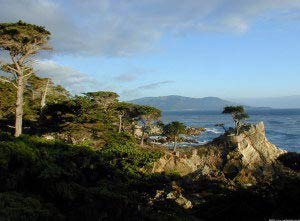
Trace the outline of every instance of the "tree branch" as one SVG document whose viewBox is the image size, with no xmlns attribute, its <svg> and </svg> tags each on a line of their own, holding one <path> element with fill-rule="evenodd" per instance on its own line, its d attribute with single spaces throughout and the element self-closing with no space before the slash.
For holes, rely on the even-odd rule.
<svg viewBox="0 0 300 221">
<path fill-rule="evenodd" d="M 8 65 L 5 65 L 7 66 L 3 66 L 15 72 L 19 72 L 17 70 L 13 68 Z"/>
<path fill-rule="evenodd" d="M 11 83 L 16 89 L 17 87 L 18 86 L 11 81 L 7 79 L 1 78 L 0 77 L 0 81 L 4 83 Z"/>
<path fill-rule="evenodd" d="M 18 62 L 15 58 L 15 57 L 11 52 L 10 56 L 11 54 L 11 58 L 17 69 L 18 70 L 20 70 L 20 66 Z M 18 74 L 16 75 L 18 75 L 20 71 L 15 72 Z"/>
<path fill-rule="evenodd" d="M 33 72 L 31 72 L 23 76 L 25 78 L 29 76 L 29 78 L 31 74 L 32 76 Z"/>
</svg>

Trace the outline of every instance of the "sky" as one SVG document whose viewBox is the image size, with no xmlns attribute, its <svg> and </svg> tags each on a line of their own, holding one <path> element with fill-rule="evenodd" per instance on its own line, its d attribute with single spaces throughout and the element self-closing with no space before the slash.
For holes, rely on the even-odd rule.
<svg viewBox="0 0 300 221">
<path fill-rule="evenodd" d="M 15 22 L 19 20 L 43 26 L 52 33 L 50 43 L 54 51 L 38 54 L 35 69 L 38 76 L 49 77 L 75 94 L 91 91 L 116 91 L 122 100 L 129 100 L 142 97 L 176 95 L 195 97 L 213 96 L 233 99 L 274 97 L 300 95 L 300 45 L 299 41 L 300 31 L 300 0 L 151 0 L 0 0 L 0 22 Z"/>
</svg>

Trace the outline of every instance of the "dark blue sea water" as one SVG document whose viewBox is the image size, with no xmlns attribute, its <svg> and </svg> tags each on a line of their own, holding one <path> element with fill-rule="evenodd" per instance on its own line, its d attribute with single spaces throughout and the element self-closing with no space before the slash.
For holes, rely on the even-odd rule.
<svg viewBox="0 0 300 221">
<path fill-rule="evenodd" d="M 261 121 L 265 122 L 266 135 L 268 140 L 277 146 L 288 151 L 300 152 L 300 109 L 267 109 L 262 110 L 248 111 L 250 118 L 248 121 L 251 123 L 257 123 Z M 200 127 L 204 127 L 208 130 L 196 138 L 197 140 L 204 143 L 211 140 L 216 137 L 220 136 L 223 132 L 222 128 L 215 127 L 214 125 L 218 123 L 224 123 L 228 127 L 234 126 L 233 124 L 231 116 L 222 114 L 216 111 L 176 111 L 172 112 L 164 112 L 162 120 L 166 123 L 171 121 L 175 121 L 177 120 L 183 122 L 189 126 Z"/>
</svg>

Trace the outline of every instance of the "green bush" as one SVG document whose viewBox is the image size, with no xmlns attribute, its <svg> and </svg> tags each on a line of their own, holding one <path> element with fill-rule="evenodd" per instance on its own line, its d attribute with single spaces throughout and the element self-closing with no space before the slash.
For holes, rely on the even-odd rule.
<svg viewBox="0 0 300 221">
<path fill-rule="evenodd" d="M 142 186 L 148 175 L 141 172 L 142 167 L 150 166 L 153 161 L 161 156 L 161 152 L 146 150 L 136 146 L 131 137 L 125 134 L 116 135 L 105 147 L 98 151 L 94 151 L 91 147 L 86 146 L 72 145 L 59 141 L 50 141 L 37 137 L 24 135 L 18 138 L 14 138 L 6 134 L 1 136 L 0 147 L 0 191 L 3 198 L 2 202 L 10 202 L 0 205 L 0 220 L 13 220 L 17 217 L 23 217 L 19 220 L 59 220 L 62 216 L 69 220 L 85 220 L 79 218 L 84 216 L 86 220 L 95 220 L 99 217 L 111 216 L 120 219 L 125 214 L 137 217 L 141 215 L 136 209 L 139 204 L 148 205 L 143 197 L 149 186 Z M 51 214 L 54 210 L 59 212 L 58 218 L 54 219 Z M 12 211 L 16 207 L 15 215 Z M 134 190 L 134 186 L 139 188 Z"/>
<path fill-rule="evenodd" d="M 295 171 L 300 171 L 300 155 L 299 153 L 291 152 L 287 152 L 289 153 L 282 154 L 282 155 L 278 157 L 278 160 L 285 166 Z"/>
<path fill-rule="evenodd" d="M 63 220 L 63 216 L 50 204 L 43 203 L 38 199 L 34 197 L 26 196 L 19 193 L 13 192 L 7 192 L 5 193 L 0 193 L 0 220 L 14 221 L 16 220 L 20 221 L 24 221 L 29 220 L 34 221 L 45 220 L 43 221 L 52 220 Z"/>
<path fill-rule="evenodd" d="M 126 141 L 121 137 L 125 135 L 120 135 L 120 139 L 121 143 L 117 143 L 117 140 L 112 141 L 99 151 L 99 152 L 104 162 L 109 162 L 109 164 L 115 168 L 119 169 L 127 174 L 135 177 L 140 176 L 140 169 L 143 167 L 147 167 L 151 166 L 151 163 L 158 159 L 158 158 L 162 156 L 162 152 L 146 150 L 138 146 L 131 140 Z"/>
</svg>

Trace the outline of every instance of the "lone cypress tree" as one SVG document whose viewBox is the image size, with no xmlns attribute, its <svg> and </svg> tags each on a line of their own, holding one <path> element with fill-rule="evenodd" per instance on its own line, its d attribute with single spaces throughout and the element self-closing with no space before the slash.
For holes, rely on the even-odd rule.
<svg viewBox="0 0 300 221">
<path fill-rule="evenodd" d="M 11 57 L 12 63 L 5 63 L 1 61 L 1 70 L 11 74 L 11 77 L 1 77 L 0 81 L 7 83 L 11 83 L 17 90 L 15 109 L 15 136 L 17 137 L 22 134 L 23 108 L 23 100 L 24 88 L 29 77 L 33 74 L 33 70 L 31 66 L 33 61 L 33 56 L 37 54 L 41 50 L 48 50 L 52 49 L 47 45 L 50 37 L 50 32 L 45 29 L 44 27 L 26 23 L 22 21 L 15 23 L 0 23 L 0 51 L 7 51 Z"/>
<path fill-rule="evenodd" d="M 243 106 L 226 106 L 228 107 L 224 107 L 223 114 L 231 114 L 232 117 L 236 127 L 236 135 L 240 134 L 239 133 L 239 130 L 243 124 L 245 120 L 249 118 L 249 116 L 246 112 Z"/>
</svg>

